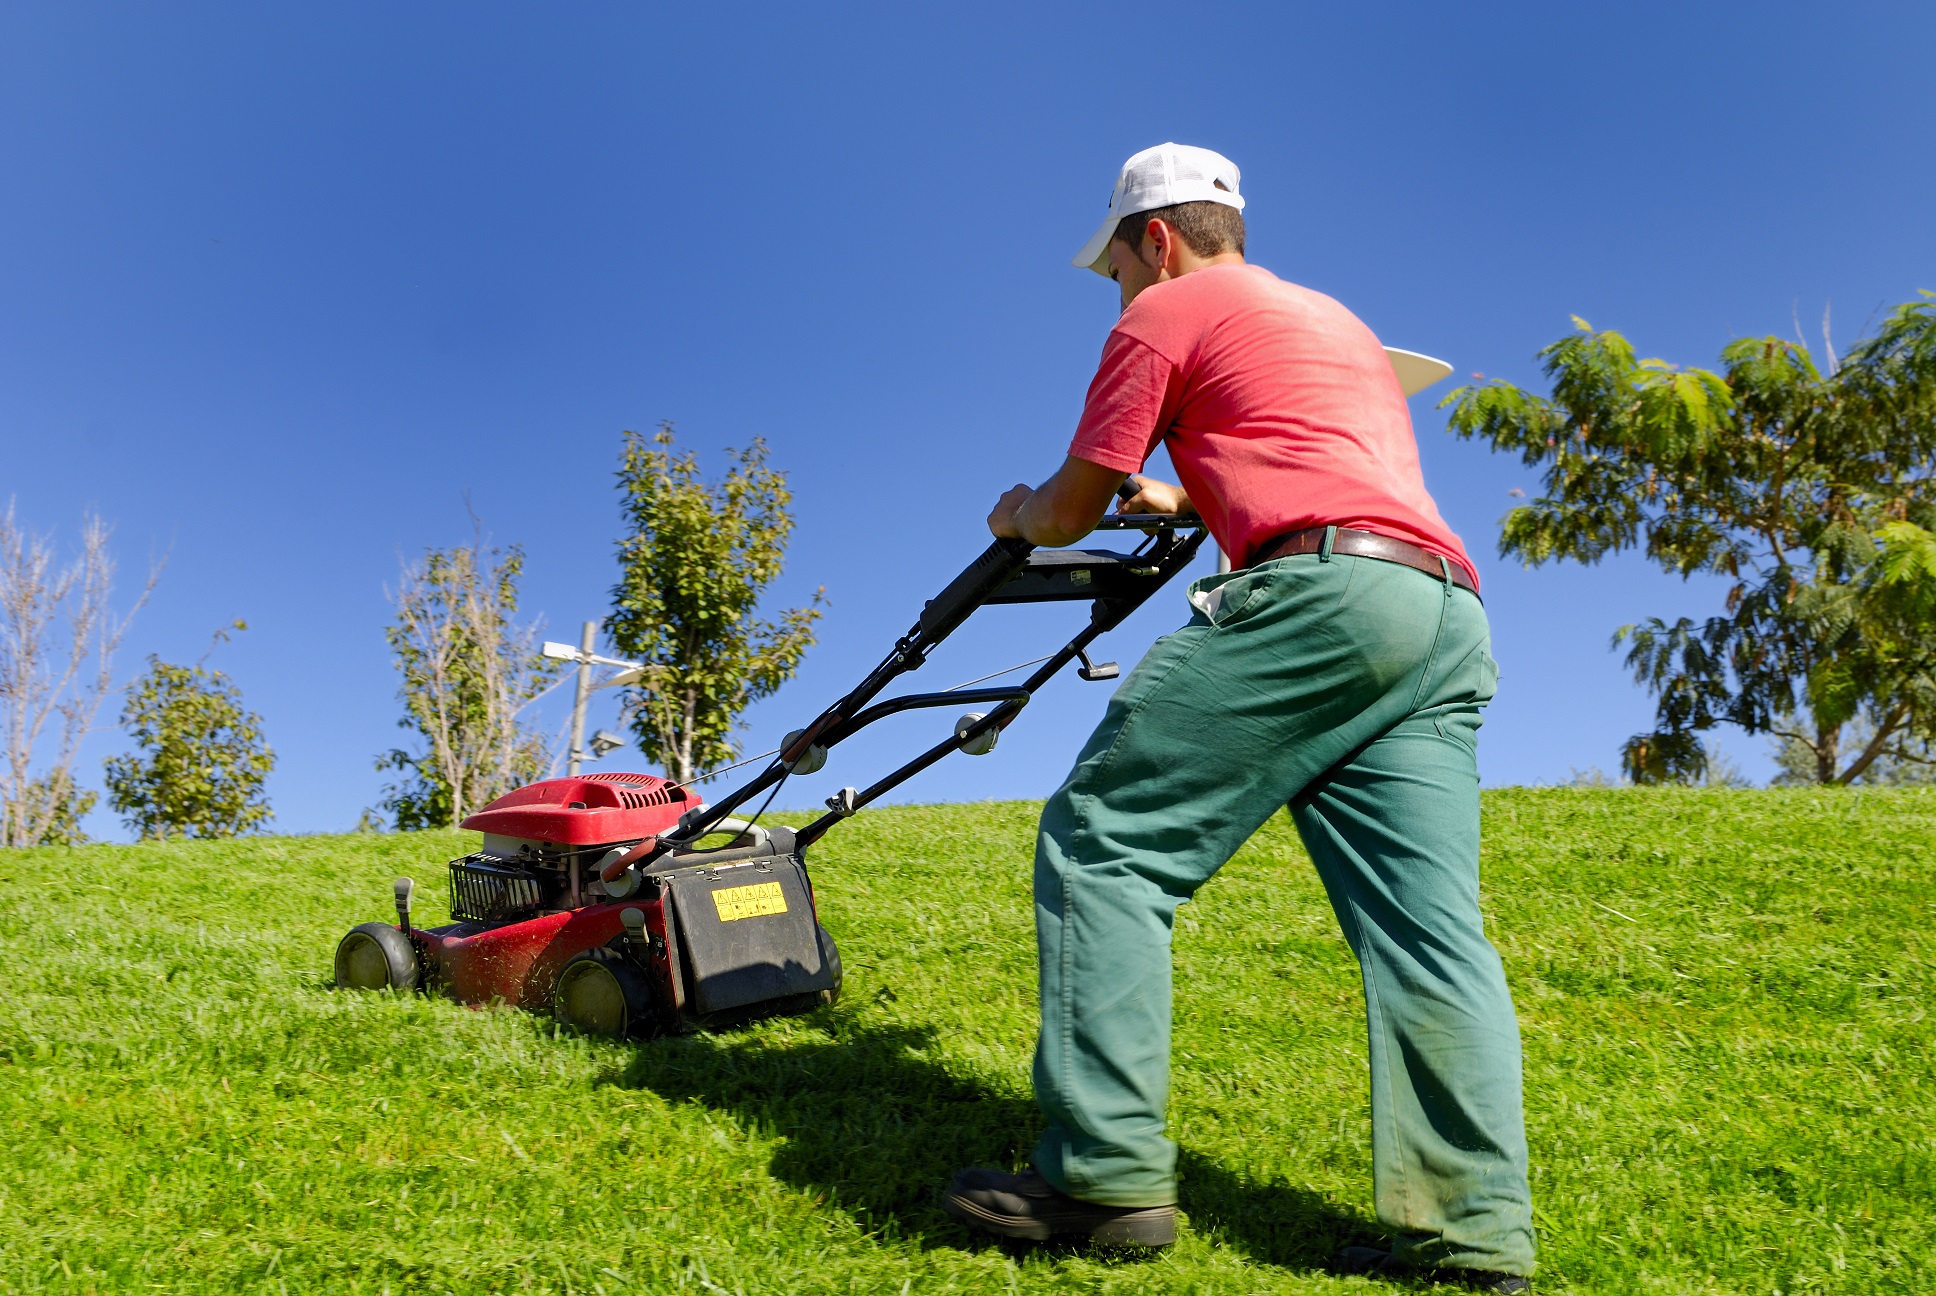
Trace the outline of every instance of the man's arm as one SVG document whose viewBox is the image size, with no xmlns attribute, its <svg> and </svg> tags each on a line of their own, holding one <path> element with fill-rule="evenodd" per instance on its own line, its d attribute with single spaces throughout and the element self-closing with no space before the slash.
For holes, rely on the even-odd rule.
<svg viewBox="0 0 1936 1296">
<path fill-rule="evenodd" d="M 1033 490 L 1020 483 L 1002 495 L 988 519 L 989 529 L 997 537 L 1019 537 L 1038 545 L 1059 546 L 1068 544 L 1088 534 L 1105 513 L 1116 490 L 1129 474 L 1070 456 L 1041 487 Z"/>
<path fill-rule="evenodd" d="M 1131 475 L 1072 456 L 1037 490 L 1020 483 L 1003 495 L 988 518 L 989 529 L 998 537 L 1020 537 L 1040 546 L 1063 546 L 1088 535 L 1106 512 L 1111 499 L 1126 480 L 1134 480 L 1138 492 L 1122 504 L 1121 512 L 1172 514 L 1193 512 L 1187 496 L 1180 488 L 1152 479 Z"/>
</svg>

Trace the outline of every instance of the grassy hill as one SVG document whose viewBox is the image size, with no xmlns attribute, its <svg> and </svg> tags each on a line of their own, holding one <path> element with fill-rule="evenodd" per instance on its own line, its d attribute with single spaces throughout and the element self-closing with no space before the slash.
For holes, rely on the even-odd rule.
<svg viewBox="0 0 1936 1296">
<path fill-rule="evenodd" d="M 1033 940 L 1027 884 L 1034 806 L 990 804 L 869 811 L 831 836 L 814 857 L 825 922 L 841 941 L 848 973 L 844 1002 L 813 1016 L 724 1035 L 622 1045 L 561 1036 L 533 1015 L 329 989 L 331 951 L 345 929 L 388 912 L 390 878 L 411 872 L 438 904 L 443 861 L 471 845 L 466 833 L 318 838 L 0 854 L 0 1292 L 1362 1292 L 1394 1289 L 1319 1271 L 1333 1246 L 1377 1235 L 1370 1218 L 1362 1012 L 1355 969 L 1289 824 L 1277 819 L 1180 916 L 1173 1128 L 1184 1150 L 1185 1238 L 1173 1252 L 1138 1263 L 1075 1251 L 1016 1253 L 972 1239 L 938 1211 L 937 1190 L 956 1166 L 1011 1161 L 1032 1143 Z M 1930 1017 L 1936 794 L 1551 790 L 1488 793 L 1485 898 L 1522 1014 L 1543 1290 L 1606 1293 L 1924 1293 L 1936 1288 L 1936 1066 Z"/>
</svg>

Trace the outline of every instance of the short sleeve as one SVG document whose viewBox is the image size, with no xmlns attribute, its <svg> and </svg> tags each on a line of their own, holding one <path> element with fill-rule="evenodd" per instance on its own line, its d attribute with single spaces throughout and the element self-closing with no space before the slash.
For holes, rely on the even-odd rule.
<svg viewBox="0 0 1936 1296">
<path fill-rule="evenodd" d="M 1109 334 L 1097 372 L 1088 390 L 1084 411 L 1067 454 L 1116 471 L 1134 473 L 1141 468 L 1174 419 L 1181 397 L 1181 375 L 1176 366 L 1146 344 L 1119 331 Z"/>
</svg>

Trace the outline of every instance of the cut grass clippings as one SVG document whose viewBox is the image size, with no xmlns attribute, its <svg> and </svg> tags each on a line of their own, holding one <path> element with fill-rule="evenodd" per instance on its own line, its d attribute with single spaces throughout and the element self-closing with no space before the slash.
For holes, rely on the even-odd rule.
<svg viewBox="0 0 1936 1296">
<path fill-rule="evenodd" d="M 1038 1130 L 1028 1088 L 1035 979 L 1029 867 L 1035 805 L 988 804 L 870 810 L 828 837 L 812 858 L 825 923 L 841 941 L 848 981 L 837 1007 L 728 1034 L 623 1045 L 563 1035 L 540 1017 L 419 997 L 340 993 L 328 987 L 333 945 L 354 923 L 387 917 L 391 877 L 414 874 L 428 919 L 442 902 L 442 865 L 475 837 L 444 833 L 0 852 L 0 1292 L 926 1293 L 1075 1292 L 1378 1293 L 1391 1285 L 1322 1273 L 1336 1245 L 1372 1240 L 1362 1006 L 1356 969 L 1290 825 L 1277 818 L 1179 915 L 1172 1130 L 1182 1144 L 1184 1240 L 1157 1258 L 1010 1249 L 974 1238 L 938 1210 L 938 1189 L 959 1165 L 1016 1163 Z M 1485 902 L 1522 1016 L 1542 1290 L 1588 1293 L 1924 1293 L 1936 1289 L 1931 988 L 1936 792 L 1551 790 L 1486 793 Z"/>
</svg>

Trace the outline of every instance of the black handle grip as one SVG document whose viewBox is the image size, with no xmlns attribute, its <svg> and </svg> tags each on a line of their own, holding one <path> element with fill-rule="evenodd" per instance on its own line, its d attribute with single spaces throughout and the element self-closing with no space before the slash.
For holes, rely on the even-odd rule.
<svg viewBox="0 0 1936 1296">
<path fill-rule="evenodd" d="M 1025 564 L 1035 546 L 1020 538 L 1005 537 L 997 539 L 938 595 L 925 605 L 918 622 L 920 633 L 937 641 L 953 631 L 969 614 Z"/>
</svg>

